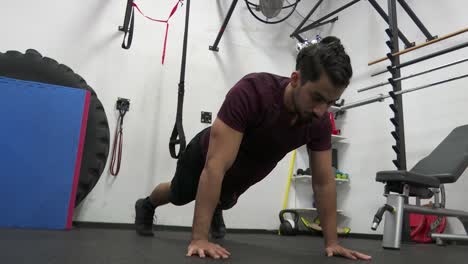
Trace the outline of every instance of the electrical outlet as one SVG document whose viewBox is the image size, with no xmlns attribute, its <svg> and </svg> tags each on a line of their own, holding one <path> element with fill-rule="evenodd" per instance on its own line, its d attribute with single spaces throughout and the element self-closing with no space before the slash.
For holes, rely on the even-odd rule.
<svg viewBox="0 0 468 264">
<path fill-rule="evenodd" d="M 211 124 L 212 120 L 212 113 L 210 112 L 206 112 L 202 111 L 201 114 L 201 123 L 204 123 Z"/>
<path fill-rule="evenodd" d="M 125 111 L 129 111 L 130 104 L 130 100 L 125 98 L 118 98 L 117 102 L 116 103 L 116 109 L 119 110 Z"/>
</svg>

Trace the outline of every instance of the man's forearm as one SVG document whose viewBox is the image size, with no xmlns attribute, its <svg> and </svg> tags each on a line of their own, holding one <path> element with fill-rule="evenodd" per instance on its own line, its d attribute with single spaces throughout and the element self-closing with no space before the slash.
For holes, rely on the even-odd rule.
<svg viewBox="0 0 468 264">
<path fill-rule="evenodd" d="M 319 184 L 313 185 L 314 194 L 316 201 L 316 205 L 319 213 L 320 221 L 326 245 L 327 246 L 335 245 L 338 241 L 337 234 L 337 224 L 336 215 L 337 211 L 336 206 L 336 184 L 333 180 L 324 184 Z"/>
<path fill-rule="evenodd" d="M 218 203 L 219 199 L 222 181 L 223 176 L 221 171 L 211 170 L 205 168 L 202 173 L 200 177 L 196 199 L 192 233 L 192 240 L 208 240 L 209 228 L 212 218 L 215 209 Z"/>
</svg>

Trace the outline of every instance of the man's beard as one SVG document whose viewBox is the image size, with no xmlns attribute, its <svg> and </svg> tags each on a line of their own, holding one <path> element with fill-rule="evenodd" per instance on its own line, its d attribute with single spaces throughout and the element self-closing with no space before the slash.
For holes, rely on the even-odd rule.
<svg viewBox="0 0 468 264">
<path fill-rule="evenodd" d="M 296 113 L 297 117 L 295 124 L 300 125 L 308 124 L 313 122 L 315 120 L 319 118 L 314 114 L 305 116 L 300 113 Z"/>
<path fill-rule="evenodd" d="M 299 93 L 298 92 L 293 94 L 293 113 L 295 116 L 295 120 L 293 124 L 294 125 L 302 125 L 310 123 L 317 119 L 319 118 L 317 117 L 315 113 L 311 113 L 305 114 L 306 113 L 300 111 L 297 102 L 298 101 L 296 95 L 297 97 Z"/>
</svg>

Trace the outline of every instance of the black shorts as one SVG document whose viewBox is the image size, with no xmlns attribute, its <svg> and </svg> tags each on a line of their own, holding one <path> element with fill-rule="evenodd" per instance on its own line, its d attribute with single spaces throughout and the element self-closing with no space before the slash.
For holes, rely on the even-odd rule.
<svg viewBox="0 0 468 264">
<path fill-rule="evenodd" d="M 178 160 L 175 174 L 171 182 L 169 200 L 172 204 L 180 206 L 187 204 L 195 200 L 197 192 L 199 180 L 204 167 L 205 163 L 201 141 L 201 137 L 208 129 L 208 127 L 195 136 L 189 143 L 183 153 Z M 237 202 L 230 198 L 223 198 L 223 194 L 220 199 L 221 201 L 217 204 L 223 209 L 229 209 Z"/>
</svg>

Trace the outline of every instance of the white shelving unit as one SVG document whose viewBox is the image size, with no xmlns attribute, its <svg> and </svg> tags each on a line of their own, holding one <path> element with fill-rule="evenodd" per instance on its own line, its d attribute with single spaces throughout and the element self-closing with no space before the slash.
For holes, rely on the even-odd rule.
<svg viewBox="0 0 468 264">
<path fill-rule="evenodd" d="M 298 183 L 302 181 L 302 182 L 307 183 L 311 183 L 312 177 L 311 175 L 295 175 L 290 179 L 294 182 Z M 291 210 L 295 210 L 299 212 L 316 212 L 317 210 L 317 208 L 290 208 Z M 339 184 L 345 184 L 349 182 L 349 179 L 339 179 L 335 178 L 336 183 Z M 337 211 L 338 214 L 344 214 L 343 210 L 339 209 Z"/>
<path fill-rule="evenodd" d="M 310 184 L 312 179 L 312 175 L 301 175 L 293 174 L 290 180 L 296 184 Z M 315 213 L 317 212 L 317 208 L 303 208 L 298 207 L 294 208 L 287 208 L 293 210 L 300 212 L 307 213 L 312 212 L 310 213 Z M 339 135 L 332 135 L 332 145 L 333 145 L 339 142 L 345 141 L 347 139 L 343 136 Z M 345 184 L 347 184 L 351 181 L 348 179 L 341 179 L 335 178 L 336 183 L 340 185 Z M 340 109 L 337 107 L 332 107 L 328 110 L 331 112 L 336 112 Z M 343 215 L 344 215 L 344 211 L 340 209 L 337 209 L 337 213 Z M 297 190 L 294 191 L 297 192 Z"/>
</svg>

